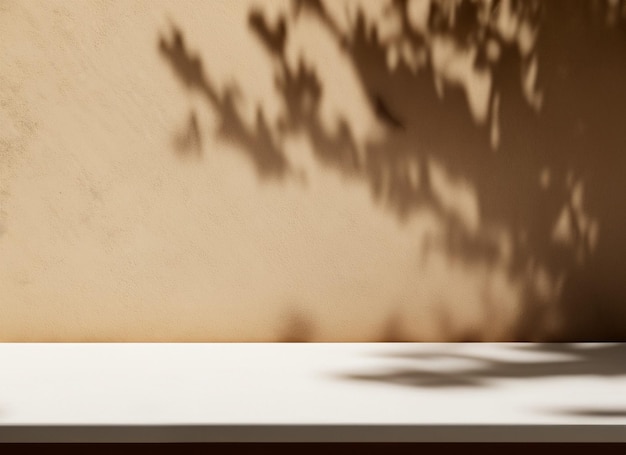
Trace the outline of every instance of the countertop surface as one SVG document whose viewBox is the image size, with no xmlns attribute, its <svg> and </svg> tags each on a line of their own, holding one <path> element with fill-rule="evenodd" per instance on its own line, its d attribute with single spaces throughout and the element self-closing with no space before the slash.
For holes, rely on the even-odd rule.
<svg viewBox="0 0 626 455">
<path fill-rule="evenodd" d="M 610 343 L 558 344 L 506 343 L 435 344 L 431 343 L 195 344 L 60 344 L 0 344 L 0 441 L 14 442 L 199 441 L 449 441 L 626 442 L 626 344 Z"/>
</svg>

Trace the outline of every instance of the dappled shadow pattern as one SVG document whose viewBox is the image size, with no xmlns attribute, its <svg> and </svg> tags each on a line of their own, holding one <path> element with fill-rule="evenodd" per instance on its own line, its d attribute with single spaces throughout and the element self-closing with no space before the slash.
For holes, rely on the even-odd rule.
<svg viewBox="0 0 626 455">
<path fill-rule="evenodd" d="M 248 128 L 236 108 L 236 101 L 239 91 L 236 86 L 229 86 L 220 94 L 205 73 L 204 66 L 200 58 L 189 52 L 186 46 L 180 29 L 173 29 L 171 40 L 161 37 L 159 41 L 159 49 L 186 88 L 199 91 L 214 110 L 219 113 L 220 123 L 218 130 L 219 136 L 231 141 L 240 146 L 240 149 L 247 153 L 254 164 L 260 175 L 269 177 L 283 174 L 287 169 L 287 162 L 282 152 L 272 137 L 269 127 L 264 117 L 263 111 L 259 108 L 257 112 L 256 124 L 253 129 Z"/>
<path fill-rule="evenodd" d="M 423 29 L 415 28 L 407 0 L 390 1 L 389 13 L 398 16 L 401 30 L 394 44 L 383 41 L 376 26 L 359 10 L 348 32 L 342 29 L 320 0 L 300 0 L 272 26 L 259 9 L 249 12 L 248 25 L 276 64 L 276 89 L 286 109 L 275 124 L 268 123 L 262 106 L 258 106 L 256 125 L 247 127 L 235 105 L 240 89 L 232 84 L 218 92 L 199 57 L 190 52 L 178 28 L 159 40 L 159 50 L 186 89 L 199 91 L 219 118 L 218 136 L 237 144 L 253 163 L 260 177 L 286 177 L 290 171 L 284 143 L 290 135 L 305 134 L 317 159 L 338 171 L 367 181 L 374 199 L 402 220 L 425 207 L 443 220 L 445 229 L 434 243 L 452 258 L 506 269 L 511 277 L 523 277 L 528 281 L 523 310 L 509 337 L 510 341 L 593 341 L 626 340 L 626 236 L 626 207 L 622 197 L 626 192 L 626 128 L 622 125 L 626 114 L 626 38 L 622 2 L 572 0 L 491 2 L 433 2 Z M 290 34 L 304 16 L 318 20 L 334 39 L 371 102 L 372 112 L 386 130 L 385 140 L 359 148 L 348 119 L 340 119 L 332 134 L 323 127 L 320 110 L 324 87 L 316 69 L 301 60 L 294 70 L 286 61 Z M 437 60 L 441 46 L 459 50 L 461 57 L 473 56 L 472 72 L 489 76 L 490 85 L 486 112 L 473 106 L 468 89 L 453 83 Z M 469 182 L 479 201 L 478 227 L 444 203 L 433 182 L 433 163 L 440 163 L 451 178 Z M 387 64 L 391 46 L 409 47 L 416 61 L 399 61 L 394 69 Z M 516 25 L 511 36 L 494 26 L 505 6 Z M 538 291 L 534 278 L 544 270 L 555 291 L 549 295 Z M 498 233 L 505 232 L 509 243 L 503 246 Z M 557 315 L 555 327 L 549 325 L 549 315 Z M 523 41 L 524 32 L 536 38 Z"/>
<path fill-rule="evenodd" d="M 525 349 L 536 352 L 540 360 L 542 354 L 562 354 L 567 356 L 568 360 L 548 361 L 519 361 L 499 360 L 487 357 L 461 353 L 452 353 L 443 350 L 427 352 L 420 350 L 413 353 L 405 353 L 392 354 L 386 357 L 408 359 L 415 361 L 415 367 L 404 367 L 392 369 L 386 372 L 346 374 L 338 376 L 343 379 L 371 381 L 408 386 L 440 388 L 453 387 L 484 387 L 492 385 L 495 381 L 508 380 L 525 380 L 542 378 L 592 376 L 617 377 L 626 376 L 626 344 L 609 344 L 591 347 L 587 346 L 552 344 L 537 344 L 539 345 L 522 346 L 515 349 Z M 447 359 L 476 362 L 477 366 L 449 371 L 434 371 L 427 368 L 428 361 Z"/>
</svg>

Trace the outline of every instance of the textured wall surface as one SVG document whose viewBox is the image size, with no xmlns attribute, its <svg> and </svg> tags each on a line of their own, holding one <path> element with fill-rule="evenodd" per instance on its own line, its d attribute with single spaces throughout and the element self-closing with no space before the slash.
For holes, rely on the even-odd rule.
<svg viewBox="0 0 626 455">
<path fill-rule="evenodd" d="M 0 341 L 335 341 L 626 340 L 625 220 L 626 130 L 626 41 L 622 2 L 488 2 L 453 6 L 441 1 L 132 1 L 0 1 Z"/>
</svg>

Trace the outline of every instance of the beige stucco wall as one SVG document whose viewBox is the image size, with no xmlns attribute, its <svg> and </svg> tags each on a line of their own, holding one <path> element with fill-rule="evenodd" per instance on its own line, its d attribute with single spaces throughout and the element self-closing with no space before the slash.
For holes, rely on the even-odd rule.
<svg viewBox="0 0 626 455">
<path fill-rule="evenodd" d="M 172 24 L 184 31 L 185 43 L 201 58 L 217 88 L 234 82 L 245 89 L 238 109 L 248 125 L 254 125 L 257 105 L 262 104 L 269 122 L 282 111 L 274 93 L 272 61 L 246 24 L 251 2 L 242 0 L 184 1 L 37 1 L 1 0 L 0 15 L 0 341 L 269 341 L 304 339 L 312 341 L 375 341 L 384 339 L 447 340 L 472 331 L 484 339 L 505 339 L 521 310 L 526 277 L 509 274 L 503 261 L 463 262 L 442 248 L 425 249 L 446 224 L 433 210 L 419 210 L 402 220 L 374 200 L 366 181 L 344 175 L 316 159 L 306 138 L 293 135 L 286 142 L 289 164 L 298 171 L 283 179 L 263 178 L 239 146 L 214 134 L 220 120 L 198 92 L 186 90 L 158 51 L 159 37 L 169 36 Z M 337 117 L 347 117 L 357 142 L 364 144 L 386 137 L 350 67 L 341 64 L 340 50 L 313 22 L 304 27 L 296 47 L 305 48 L 313 61 L 325 60 L 319 71 L 326 85 L 321 116 L 330 131 Z M 480 220 L 480 203 L 469 181 L 452 177 L 435 158 L 429 164 L 442 201 L 470 225 Z M 269 17 L 285 6 L 280 2 L 263 2 Z M 506 244 L 506 233 L 496 226 L 490 232 Z M 198 132 L 188 130 L 190 114 L 194 119 Z"/>
</svg>

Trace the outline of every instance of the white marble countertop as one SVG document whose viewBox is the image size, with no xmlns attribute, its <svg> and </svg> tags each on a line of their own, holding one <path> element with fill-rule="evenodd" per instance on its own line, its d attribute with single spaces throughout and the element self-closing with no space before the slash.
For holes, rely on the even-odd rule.
<svg viewBox="0 0 626 455">
<path fill-rule="evenodd" d="M 309 441 L 522 442 L 626 442 L 626 343 L 576 344 L 487 343 L 461 344 L 403 343 L 217 344 L 0 344 L 0 442 L 148 442 Z"/>
</svg>

